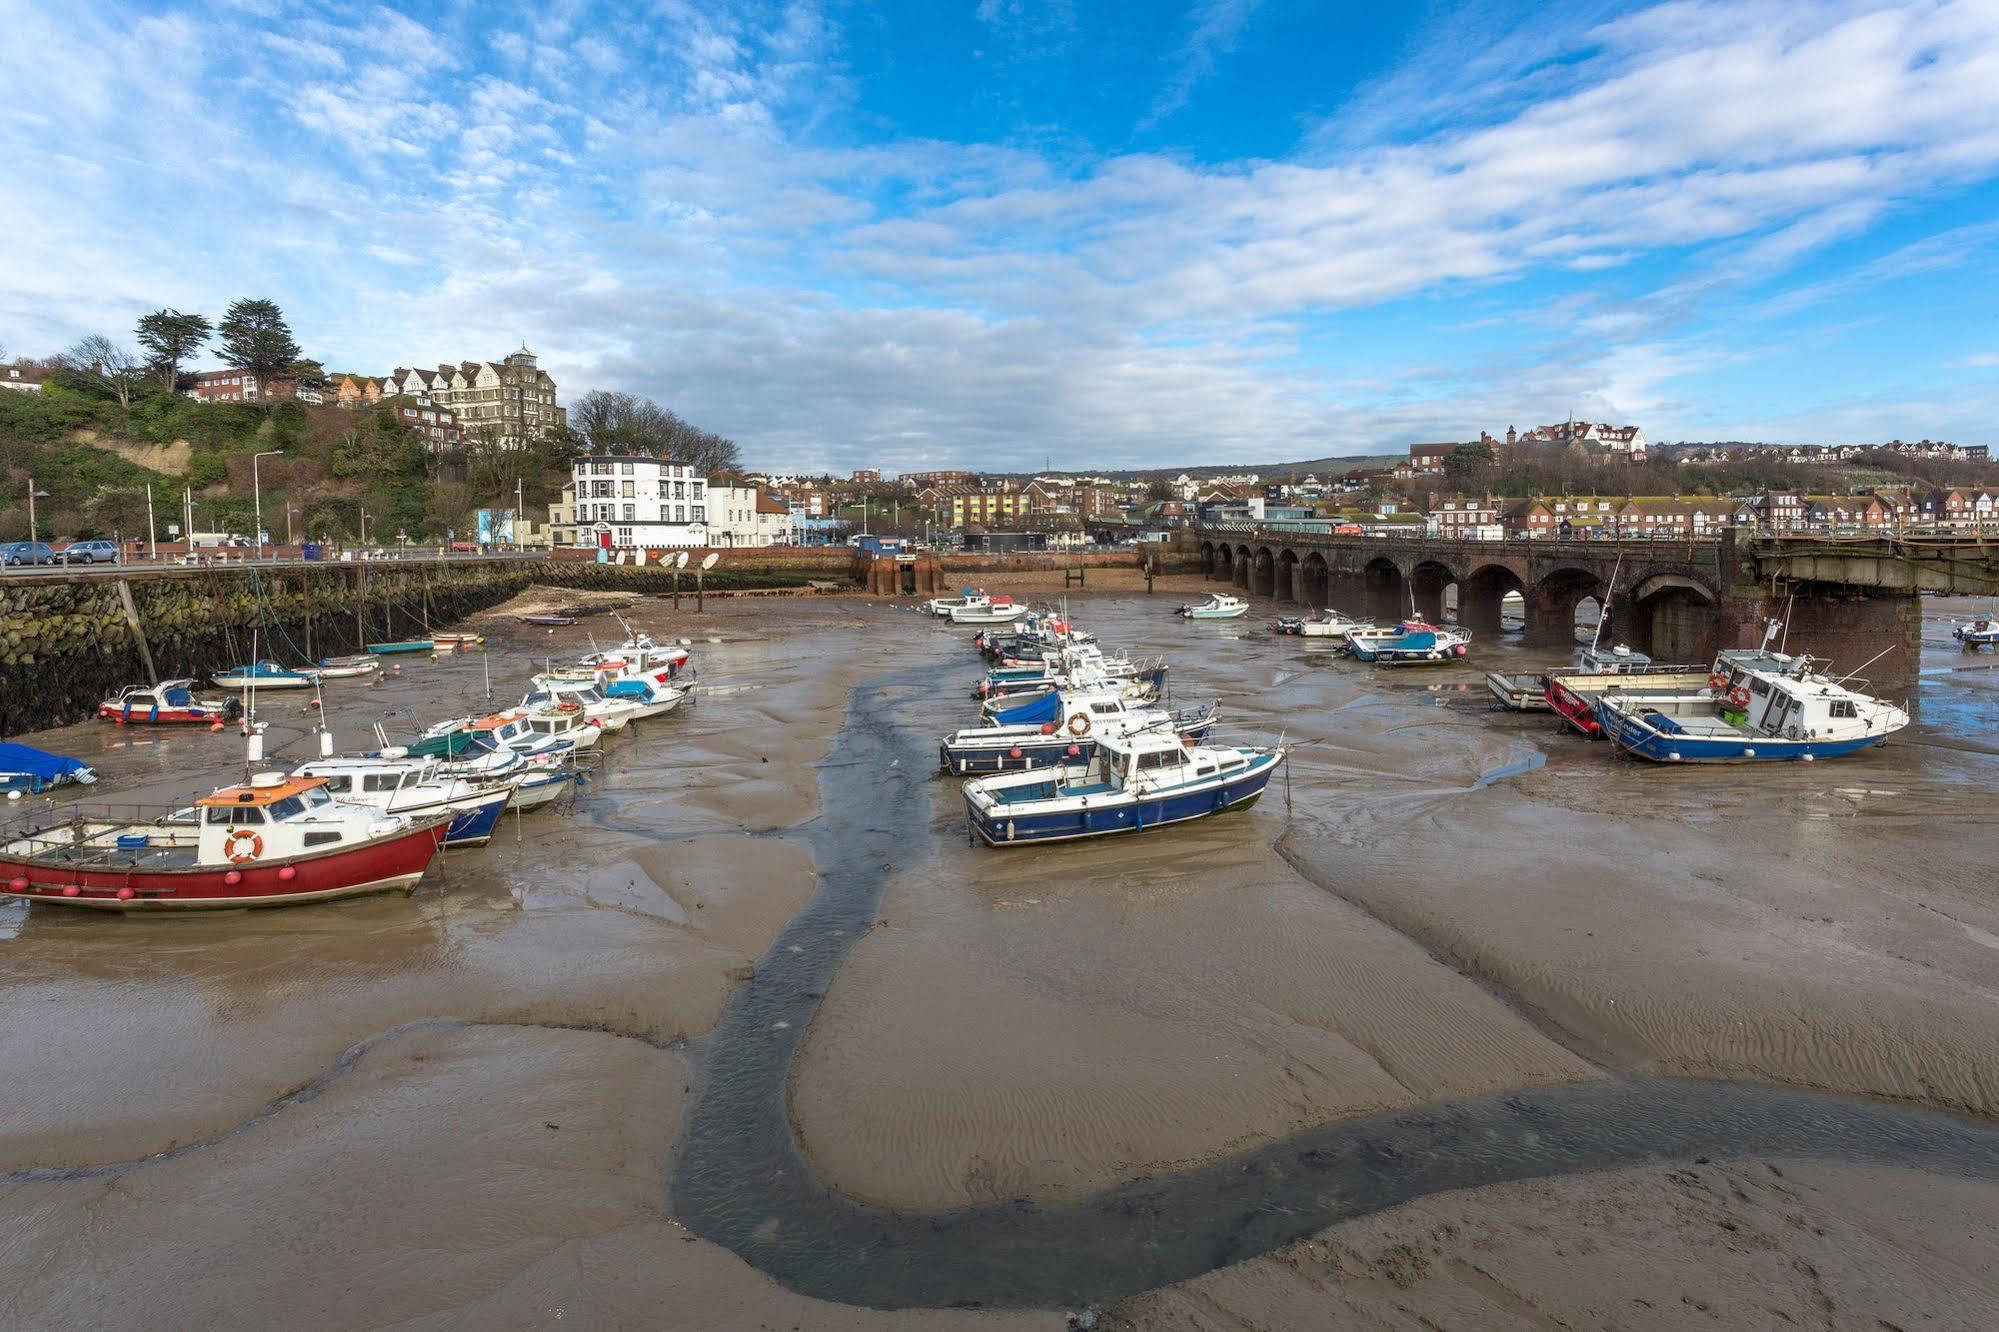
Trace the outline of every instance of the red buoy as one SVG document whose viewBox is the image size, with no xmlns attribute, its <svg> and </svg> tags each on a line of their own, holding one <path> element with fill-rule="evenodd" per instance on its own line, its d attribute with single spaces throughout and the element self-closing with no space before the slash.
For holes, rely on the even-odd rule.
<svg viewBox="0 0 1999 1332">
<path fill-rule="evenodd" d="M 1080 755 L 1080 747 L 1072 743 L 1068 748 L 1067 752 L 1069 756 L 1076 757 Z"/>
<path fill-rule="evenodd" d="M 1017 759 L 1023 757 L 1023 751 L 1020 747 L 1016 746 L 1010 750 L 1010 757 Z"/>
<path fill-rule="evenodd" d="M 14 892 L 19 893 L 27 891 L 29 884 L 25 877 L 15 876 L 9 882 L 9 889 Z"/>
<path fill-rule="evenodd" d="M 296 872 L 295 867 L 287 865 L 280 868 L 278 872 L 278 877 L 284 881 L 289 881 L 296 877 Z"/>
<path fill-rule="evenodd" d="M 1040 733 L 1044 735 L 1052 734 L 1056 729 L 1055 723 L 1049 722 L 1043 722 L 1040 727 Z"/>
<path fill-rule="evenodd" d="M 242 879 L 242 875 L 240 871 L 232 869 L 223 874 L 225 883 L 233 886 L 240 883 Z"/>
<path fill-rule="evenodd" d="M 122 901 L 128 901 L 133 899 L 136 895 L 135 890 L 129 887 L 124 887 L 117 890 L 116 897 Z"/>
<path fill-rule="evenodd" d="M 81 890 L 80 885 L 73 884 L 63 887 L 62 892 L 63 896 L 72 898 L 80 895 Z"/>
</svg>

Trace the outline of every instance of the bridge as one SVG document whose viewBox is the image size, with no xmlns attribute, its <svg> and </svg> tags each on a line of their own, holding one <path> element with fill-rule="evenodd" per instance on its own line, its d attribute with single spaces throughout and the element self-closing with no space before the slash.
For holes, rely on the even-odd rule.
<svg viewBox="0 0 1999 1332">
<path fill-rule="evenodd" d="M 1789 627 L 1788 641 L 1849 670 L 1866 666 L 1872 680 L 1887 687 L 1913 682 L 1919 664 L 1921 594 L 1999 595 L 1999 541 L 1989 536 L 1924 538 L 1872 537 L 1796 537 L 1725 530 L 1715 538 L 1572 540 L 1541 538 L 1485 541 L 1415 536 L 1341 536 L 1258 527 L 1203 527 L 1189 533 L 1205 575 L 1259 596 L 1389 619 L 1414 612 L 1441 619 L 1454 590 L 1458 621 L 1476 633 L 1497 634 L 1505 598 L 1513 593 L 1523 600 L 1525 641 L 1550 646 L 1573 643 L 1575 612 L 1584 599 L 1610 600 L 1611 633 L 1661 660 L 1704 660 L 1720 647 L 1754 645 L 1766 617 L 1782 618 Z"/>
</svg>

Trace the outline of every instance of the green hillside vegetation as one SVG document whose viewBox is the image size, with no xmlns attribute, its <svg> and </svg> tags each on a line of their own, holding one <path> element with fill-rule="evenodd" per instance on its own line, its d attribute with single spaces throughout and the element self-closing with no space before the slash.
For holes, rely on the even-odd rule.
<svg viewBox="0 0 1999 1332">
<path fill-rule="evenodd" d="M 517 450 L 433 451 L 393 413 L 392 402 L 356 411 L 299 404 L 202 403 L 147 380 L 127 389 L 128 405 L 97 376 L 56 370 L 38 395 L 0 391 L 0 540 L 26 538 L 30 486 L 47 494 L 36 502 L 36 526 L 43 539 L 88 536 L 144 537 L 147 530 L 147 485 L 152 485 L 155 523 L 163 541 L 169 524 L 181 522 L 183 488 L 192 487 L 197 530 L 253 534 L 252 456 L 275 449 L 259 466 L 265 528 L 278 542 L 292 536 L 348 542 L 359 540 L 364 512 L 370 544 L 392 544 L 399 532 L 414 542 L 434 542 L 471 529 L 475 508 L 514 509 L 518 482 L 529 512 L 543 511 L 566 478 L 573 447 L 567 438 Z"/>
</svg>

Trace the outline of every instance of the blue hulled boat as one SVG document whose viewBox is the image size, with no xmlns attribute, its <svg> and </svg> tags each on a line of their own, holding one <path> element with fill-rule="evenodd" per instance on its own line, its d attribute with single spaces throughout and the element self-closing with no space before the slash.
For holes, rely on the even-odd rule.
<svg viewBox="0 0 1999 1332">
<path fill-rule="evenodd" d="M 1251 806 L 1286 756 L 1283 748 L 1185 746 L 1175 735 L 1150 732 L 1102 739 L 1086 768 L 1013 773 L 967 781 L 963 790 L 971 829 L 987 844 L 1000 847 L 1144 831 Z"/>
<path fill-rule="evenodd" d="M 1814 671 L 1812 657 L 1760 652 L 1755 655 L 1771 665 L 1754 665 L 1722 655 L 1707 690 L 1679 694 L 1629 693 L 1611 688 L 1594 701 L 1600 732 L 1629 755 L 1658 764 L 1808 761 L 1842 756 L 1881 743 L 1910 722 L 1907 711 L 1864 694 Z"/>
<path fill-rule="evenodd" d="M 962 730 L 942 738 L 939 749 L 940 769 L 960 775 L 1088 764 L 1100 738 L 1151 729 L 1179 736 L 1184 741 L 1205 741 L 1214 723 L 1214 708 L 1171 713 L 1126 697 L 1116 686 L 1074 691 L 1051 691 L 1026 702 L 994 713 L 988 725 Z"/>
<path fill-rule="evenodd" d="M 1461 630 L 1436 627 L 1421 620 L 1408 620 L 1401 623 L 1394 634 L 1386 636 L 1352 635 L 1349 640 L 1351 655 L 1362 661 L 1379 665 L 1435 664 L 1464 657 L 1468 650 L 1470 634 Z"/>
</svg>

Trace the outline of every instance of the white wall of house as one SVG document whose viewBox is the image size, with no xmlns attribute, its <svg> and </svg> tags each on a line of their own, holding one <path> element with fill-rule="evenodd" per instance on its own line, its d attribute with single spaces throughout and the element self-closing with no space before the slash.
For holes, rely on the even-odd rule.
<svg viewBox="0 0 1999 1332">
<path fill-rule="evenodd" d="M 576 545 L 617 549 L 649 549 L 709 546 L 710 504 L 707 480 L 690 466 L 656 458 L 625 456 L 587 456 L 574 461 Z"/>
</svg>

